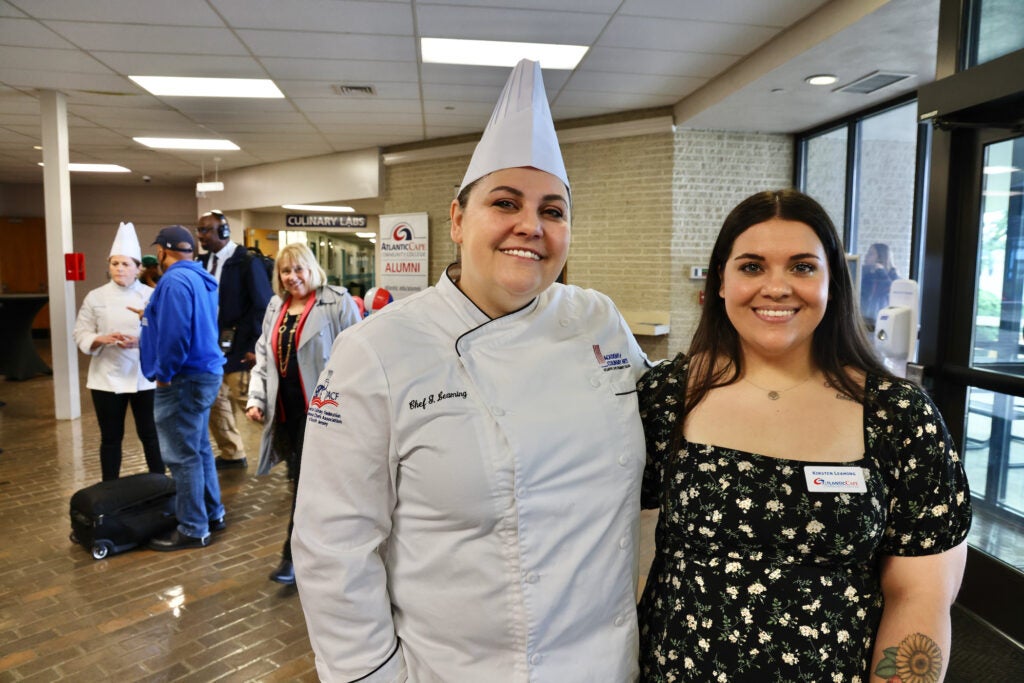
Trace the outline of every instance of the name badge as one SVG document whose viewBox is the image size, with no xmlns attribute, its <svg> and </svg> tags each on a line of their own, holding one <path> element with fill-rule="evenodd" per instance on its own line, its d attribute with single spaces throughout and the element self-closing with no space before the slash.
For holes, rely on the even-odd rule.
<svg viewBox="0 0 1024 683">
<path fill-rule="evenodd" d="M 859 467 L 816 466 L 804 466 L 804 472 L 809 492 L 833 492 L 866 493 L 867 491 L 863 468 Z"/>
</svg>

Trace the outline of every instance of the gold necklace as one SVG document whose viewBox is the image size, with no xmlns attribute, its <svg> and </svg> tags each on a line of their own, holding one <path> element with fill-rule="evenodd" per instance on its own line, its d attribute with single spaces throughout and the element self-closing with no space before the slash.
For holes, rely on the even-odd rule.
<svg viewBox="0 0 1024 683">
<path fill-rule="evenodd" d="M 278 356 L 279 368 L 279 373 L 281 377 L 285 377 L 293 346 L 298 321 L 296 315 L 287 315 L 278 330 L 279 338 L 279 352 Z M 293 319 L 293 323 L 289 330 L 288 321 L 289 317 Z M 287 331 L 289 336 L 284 336 Z"/>
<path fill-rule="evenodd" d="M 767 398 L 770 400 L 775 401 L 779 399 L 781 394 L 792 390 L 804 385 L 814 377 L 813 371 L 808 377 L 793 386 L 780 390 L 773 390 L 762 387 L 750 380 L 744 375 L 743 380 L 758 389 L 767 393 Z"/>
</svg>

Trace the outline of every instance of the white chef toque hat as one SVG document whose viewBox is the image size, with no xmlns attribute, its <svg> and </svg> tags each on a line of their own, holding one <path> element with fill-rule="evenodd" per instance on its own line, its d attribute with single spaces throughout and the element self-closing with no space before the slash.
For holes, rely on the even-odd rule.
<svg viewBox="0 0 1024 683">
<path fill-rule="evenodd" d="M 136 262 L 141 262 L 141 251 L 140 244 L 137 237 L 133 223 L 129 223 L 121 222 L 116 236 L 110 251 L 108 257 L 118 255 L 132 257 Z"/>
<path fill-rule="evenodd" d="M 507 81 L 474 153 L 460 187 L 460 192 L 469 184 L 497 170 L 520 167 L 533 167 L 556 176 L 569 188 L 569 183 L 554 127 L 546 95 L 539 63 L 524 58 L 514 68 Z"/>
</svg>

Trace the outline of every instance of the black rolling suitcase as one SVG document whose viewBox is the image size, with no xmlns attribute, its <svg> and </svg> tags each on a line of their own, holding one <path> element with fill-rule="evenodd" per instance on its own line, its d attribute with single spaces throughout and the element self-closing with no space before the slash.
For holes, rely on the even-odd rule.
<svg viewBox="0 0 1024 683">
<path fill-rule="evenodd" d="M 153 537 L 174 529 L 177 523 L 174 513 L 175 484 L 173 479 L 158 473 L 141 473 L 95 484 L 77 491 L 70 499 L 71 540 L 90 551 L 95 559 L 102 559 L 108 555 L 125 551 L 144 543 Z"/>
</svg>

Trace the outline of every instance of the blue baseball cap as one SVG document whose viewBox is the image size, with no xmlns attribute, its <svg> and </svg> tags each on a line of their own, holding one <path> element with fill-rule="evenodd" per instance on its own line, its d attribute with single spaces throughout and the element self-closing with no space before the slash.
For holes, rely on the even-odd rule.
<svg viewBox="0 0 1024 683">
<path fill-rule="evenodd" d="M 194 240 L 190 230 L 181 225 L 173 225 L 162 228 L 152 244 L 160 246 L 166 249 L 181 252 L 193 252 L 195 248 Z"/>
</svg>

